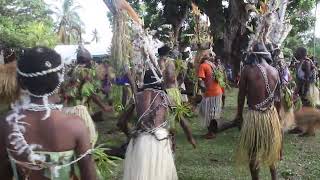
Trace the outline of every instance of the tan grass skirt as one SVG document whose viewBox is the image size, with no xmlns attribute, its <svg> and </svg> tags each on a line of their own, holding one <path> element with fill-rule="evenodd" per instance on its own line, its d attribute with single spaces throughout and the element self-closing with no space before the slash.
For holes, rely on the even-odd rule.
<svg viewBox="0 0 320 180">
<path fill-rule="evenodd" d="M 274 164 L 280 160 L 280 154 L 282 143 L 282 138 L 281 125 L 278 116 L 276 108 L 273 107 L 265 112 L 250 110 L 245 114 L 241 131 L 240 136 L 240 141 L 236 153 L 236 162 L 239 166 L 243 165 L 247 166 L 250 160 L 255 160 L 260 164 L 269 166 Z"/>
<path fill-rule="evenodd" d="M 144 133 L 135 138 L 132 138 L 127 149 L 126 156 L 124 164 L 124 175 L 123 180 L 178 180 L 177 174 L 175 166 L 172 152 L 171 147 L 171 143 L 169 139 L 158 141 L 153 135 Z"/>
<path fill-rule="evenodd" d="M 291 108 L 287 110 L 285 110 L 283 106 L 282 106 L 280 110 L 280 118 L 281 126 L 283 131 L 286 132 L 294 128 L 296 125 L 295 123 L 294 110 L 295 109 Z"/>
<path fill-rule="evenodd" d="M 209 126 L 211 121 L 213 119 L 217 121 L 218 126 L 219 128 L 221 124 L 220 120 L 222 109 L 222 95 L 218 96 L 210 97 L 204 97 L 201 102 L 200 104 L 199 111 L 200 120 L 201 126 L 205 128 Z"/>
<path fill-rule="evenodd" d="M 16 63 L 15 61 L 7 64 L 0 64 L 0 102 L 4 104 L 7 103 L 9 104 L 18 99 L 19 95 L 19 89 L 17 81 L 16 70 Z"/>
</svg>

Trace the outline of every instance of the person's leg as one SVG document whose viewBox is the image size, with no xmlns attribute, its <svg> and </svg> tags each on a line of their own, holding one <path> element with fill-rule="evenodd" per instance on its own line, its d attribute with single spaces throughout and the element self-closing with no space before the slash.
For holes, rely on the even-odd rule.
<svg viewBox="0 0 320 180">
<path fill-rule="evenodd" d="M 275 165 L 272 165 L 268 168 L 270 168 L 271 179 L 273 180 L 277 180 L 277 174 Z"/>
<path fill-rule="evenodd" d="M 281 143 L 280 156 L 280 160 L 283 160 L 283 154 L 284 142 L 283 137 L 284 139 L 284 131 L 282 128 L 281 132 L 282 134 Z"/>
<path fill-rule="evenodd" d="M 222 109 L 224 109 L 225 105 L 225 99 L 226 97 L 224 93 L 222 96 Z"/>
<path fill-rule="evenodd" d="M 126 107 L 127 102 L 128 98 L 128 94 L 129 94 L 127 87 L 128 86 L 122 86 L 122 92 L 123 90 L 122 99 L 122 103 L 123 107 Z"/>
<path fill-rule="evenodd" d="M 258 166 L 258 164 L 254 158 L 253 160 L 251 160 L 249 165 L 250 169 L 250 173 L 251 173 L 252 180 L 259 180 L 259 170 L 260 170 Z"/>
<path fill-rule="evenodd" d="M 216 137 L 215 131 L 216 133 L 217 131 L 217 124 L 216 120 L 212 119 L 214 120 L 211 120 L 209 125 L 208 128 L 208 132 L 205 136 L 206 139 L 212 139 Z"/>
</svg>

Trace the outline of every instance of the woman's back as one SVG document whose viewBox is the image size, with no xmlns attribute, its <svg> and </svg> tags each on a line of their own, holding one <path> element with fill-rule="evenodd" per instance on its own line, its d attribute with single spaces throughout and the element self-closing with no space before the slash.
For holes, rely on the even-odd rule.
<svg viewBox="0 0 320 180">
<path fill-rule="evenodd" d="M 65 68 L 60 56 L 53 50 L 43 47 L 36 47 L 27 50 L 22 54 L 17 63 L 17 76 L 19 85 L 25 92 L 20 98 L 12 107 L 13 110 L 9 113 L 5 119 L 1 121 L 1 127 L 5 130 L 0 133 L 0 177 L 3 179 L 27 179 L 38 180 L 49 179 L 53 180 L 64 179 L 71 179 L 75 172 L 75 166 L 79 167 L 80 173 L 78 178 L 89 180 L 97 179 L 93 160 L 90 155 L 91 147 L 88 130 L 78 117 L 67 116 L 60 111 L 63 106 L 56 104 L 59 102 L 58 93 L 64 79 Z M 9 160 L 11 163 L 12 174 L 10 174 L 10 167 Z"/>
<path fill-rule="evenodd" d="M 20 121 L 26 123 L 24 136 L 26 141 L 29 145 L 39 145 L 39 149 L 35 149 L 35 154 L 40 153 L 45 156 L 47 163 L 67 163 L 61 161 L 67 157 L 61 157 L 66 154 L 70 155 L 68 163 L 75 159 L 75 157 L 85 153 L 86 149 L 90 149 L 90 144 L 78 138 L 88 135 L 88 130 L 80 118 L 75 116 L 68 116 L 61 112 L 55 110 L 51 112 L 51 116 L 45 120 L 41 120 L 44 113 L 26 111 L 22 113 L 27 116 Z M 14 149 L 12 142 L 9 138 L 13 131 L 8 122 L 5 127 L 6 131 L 5 135 L 6 139 L 7 150 L 10 155 L 11 156 L 18 161 L 28 163 L 28 158 L 24 155 L 19 155 Z M 26 175 L 22 175 L 25 179 L 27 175 L 31 179 L 35 180 L 39 179 L 43 180 L 53 175 L 48 168 L 41 170 L 31 171 Z M 26 170 L 23 166 L 23 164 L 15 163 L 17 168 L 17 172 L 22 172 Z M 70 169 L 75 169 L 76 163 L 65 168 Z M 55 162 L 54 157 L 61 159 L 61 160 Z M 76 175 L 75 172 L 70 172 L 70 175 Z M 81 146 L 87 147 L 82 149 Z M 36 165 L 34 169 L 38 169 Z M 62 179 L 61 175 L 59 175 Z"/>
</svg>

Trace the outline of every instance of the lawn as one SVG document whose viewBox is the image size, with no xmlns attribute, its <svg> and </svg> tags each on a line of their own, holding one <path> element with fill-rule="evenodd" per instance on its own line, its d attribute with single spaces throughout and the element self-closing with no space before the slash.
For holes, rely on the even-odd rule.
<svg viewBox="0 0 320 180">
<path fill-rule="evenodd" d="M 192 119 L 191 123 L 194 135 L 197 141 L 197 148 L 193 149 L 186 140 L 181 129 L 179 132 L 177 139 L 176 163 L 179 179 L 184 180 L 228 180 L 237 179 L 241 180 L 250 179 L 249 171 L 240 172 L 235 169 L 233 158 L 234 160 L 234 151 L 237 143 L 237 139 L 239 135 L 239 131 L 235 128 L 219 133 L 216 139 L 212 140 L 206 140 L 200 137 L 202 134 L 206 133 L 205 129 L 200 127 L 197 119 Z M 320 179 L 320 136 L 307 138 L 301 138 L 296 135 L 286 134 L 284 139 L 285 143 L 284 148 L 284 159 L 279 164 L 278 175 L 279 179 L 295 180 L 306 179 Z M 123 135 L 114 131 L 114 121 L 105 121 L 97 125 L 101 133 L 100 142 L 104 142 L 106 141 L 113 145 L 122 144 L 119 142 L 124 140 Z M 235 89 L 227 93 L 226 105 L 223 117 L 228 122 L 234 118 L 236 111 L 236 99 L 237 93 Z M 270 179 L 268 167 L 263 167 L 260 174 L 261 179 Z M 122 162 L 118 162 L 119 166 L 117 171 L 118 175 L 115 176 L 121 177 L 121 170 Z"/>
<path fill-rule="evenodd" d="M 186 140 L 181 129 L 177 137 L 177 151 L 175 156 L 178 175 L 181 180 L 228 180 L 237 179 L 241 180 L 250 179 L 249 171 L 240 172 L 236 171 L 234 164 L 234 152 L 237 142 L 239 131 L 235 128 L 219 133 L 216 139 L 212 140 L 206 140 L 200 137 L 207 131 L 200 127 L 197 119 L 192 119 L 191 123 L 194 135 L 197 141 L 197 148 L 193 149 Z M 320 179 L 320 134 L 318 133 L 316 137 L 304 138 L 297 137 L 297 135 L 292 135 L 286 134 L 284 139 L 285 143 L 284 150 L 284 159 L 279 164 L 278 175 L 280 179 L 295 180 L 305 179 L 310 180 Z M 97 123 L 97 127 L 100 135 L 99 142 L 106 143 L 111 146 L 117 146 L 122 144 L 126 139 L 122 133 L 118 132 L 115 125 L 116 121 L 114 115 L 105 115 L 106 120 L 102 122 Z M 236 89 L 227 93 L 226 105 L 223 117 L 228 122 L 234 118 L 236 110 Z M 112 179 L 120 179 L 122 172 L 122 161 L 118 161 Z M 270 179 L 268 168 L 264 166 L 260 174 L 261 179 Z M 2 110 L 0 109 L 0 115 Z"/>
</svg>

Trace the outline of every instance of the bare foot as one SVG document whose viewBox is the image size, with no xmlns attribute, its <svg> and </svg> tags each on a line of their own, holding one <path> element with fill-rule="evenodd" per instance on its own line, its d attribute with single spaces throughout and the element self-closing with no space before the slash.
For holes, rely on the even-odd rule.
<svg viewBox="0 0 320 180">
<path fill-rule="evenodd" d="M 208 133 L 202 137 L 206 138 L 204 139 L 212 139 L 216 138 L 216 135 L 213 133 Z"/>
</svg>

